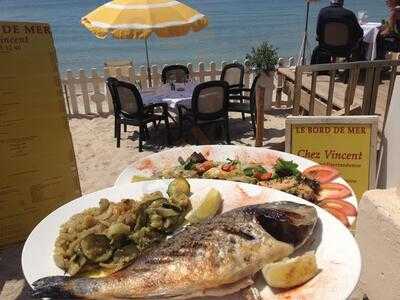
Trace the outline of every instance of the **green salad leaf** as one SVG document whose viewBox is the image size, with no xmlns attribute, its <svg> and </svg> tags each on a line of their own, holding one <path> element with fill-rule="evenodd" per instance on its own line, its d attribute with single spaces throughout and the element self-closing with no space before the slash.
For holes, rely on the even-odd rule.
<svg viewBox="0 0 400 300">
<path fill-rule="evenodd" d="M 243 171 L 244 175 L 249 177 L 253 176 L 254 172 L 253 170 L 255 169 L 252 168 L 245 168 Z"/>
<path fill-rule="evenodd" d="M 253 174 L 260 173 L 262 174 L 267 173 L 267 170 L 263 167 L 261 165 L 257 165 L 257 166 L 245 168 L 243 171 L 243 172 L 246 176 L 251 177 L 255 175 Z"/>
<path fill-rule="evenodd" d="M 189 162 L 185 163 L 184 168 L 186 170 L 192 170 L 196 163 L 192 161 L 187 161 Z"/>
<path fill-rule="evenodd" d="M 238 160 L 233 160 L 229 158 L 225 159 L 228 161 L 226 162 L 232 165 L 236 165 L 240 163 L 240 161 Z"/>
<path fill-rule="evenodd" d="M 298 165 L 292 161 L 286 161 L 282 159 L 278 159 L 277 162 L 274 167 L 274 174 L 273 179 L 300 175 L 300 171 L 298 169 Z"/>
<path fill-rule="evenodd" d="M 178 162 L 183 166 L 184 170 L 193 170 L 195 165 L 198 163 L 202 163 L 206 161 L 205 157 L 199 152 L 200 153 L 194 152 L 186 159 L 188 160 L 185 160 L 181 157 L 178 158 Z"/>
</svg>

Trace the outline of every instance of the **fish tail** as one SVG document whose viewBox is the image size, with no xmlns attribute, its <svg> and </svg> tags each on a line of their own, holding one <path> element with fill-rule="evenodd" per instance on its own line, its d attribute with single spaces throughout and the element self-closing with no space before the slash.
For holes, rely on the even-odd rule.
<svg viewBox="0 0 400 300">
<path fill-rule="evenodd" d="M 39 298 L 47 297 L 52 298 L 73 298 L 74 296 L 70 292 L 66 290 L 66 284 L 71 278 L 64 276 L 54 276 L 42 278 L 38 280 L 33 283 L 33 289 L 32 296 Z"/>
<path fill-rule="evenodd" d="M 33 289 L 32 296 L 38 298 L 46 298 L 67 299 L 78 298 L 82 297 L 89 296 L 97 289 L 95 281 L 94 281 L 89 278 L 80 278 L 72 279 L 71 277 L 63 276 L 52 276 L 39 279 L 33 283 Z"/>
</svg>

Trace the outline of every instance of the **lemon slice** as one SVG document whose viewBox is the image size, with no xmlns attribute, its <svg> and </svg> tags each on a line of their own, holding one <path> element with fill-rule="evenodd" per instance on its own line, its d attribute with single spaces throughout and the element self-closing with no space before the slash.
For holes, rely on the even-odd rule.
<svg viewBox="0 0 400 300">
<path fill-rule="evenodd" d="M 191 223 L 199 223 L 203 221 L 216 215 L 220 209 L 223 201 L 219 192 L 215 189 L 210 189 L 210 190 L 205 197 L 201 202 L 198 207 L 192 209 L 186 216 L 185 219 Z"/>
<path fill-rule="evenodd" d="M 319 271 L 317 266 L 316 259 L 314 252 L 310 251 L 301 256 L 296 257 L 292 259 L 287 259 L 279 262 L 266 265 L 262 270 L 262 273 L 268 285 L 274 288 L 290 288 L 301 285 L 308 281 L 318 274 Z"/>
</svg>

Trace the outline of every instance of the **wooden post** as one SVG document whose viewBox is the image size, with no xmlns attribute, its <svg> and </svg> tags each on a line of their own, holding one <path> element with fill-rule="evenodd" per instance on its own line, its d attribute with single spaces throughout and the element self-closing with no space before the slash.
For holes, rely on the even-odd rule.
<svg viewBox="0 0 400 300">
<path fill-rule="evenodd" d="M 84 110 L 85 114 L 90 114 L 91 112 L 90 101 L 88 91 L 88 80 L 83 69 L 80 69 L 79 72 L 79 82 L 80 84 L 83 101 L 84 106 Z"/>
<path fill-rule="evenodd" d="M 256 111 L 257 115 L 256 124 L 256 139 L 255 146 L 260 148 L 263 144 L 264 126 L 264 103 L 265 87 L 258 86 L 257 88 L 256 99 Z"/>
<path fill-rule="evenodd" d="M 133 66 L 129 66 L 128 69 L 128 76 L 129 80 L 128 81 L 132 83 L 135 83 L 136 78 L 135 73 L 134 67 Z"/>
<path fill-rule="evenodd" d="M 67 108 L 67 115 L 70 116 L 71 114 L 71 110 L 69 100 L 67 85 L 65 84 L 63 84 L 63 91 L 65 102 L 65 104 Z"/>
<path fill-rule="evenodd" d="M 212 61 L 210 64 L 210 80 L 216 80 L 216 67 L 215 62 Z"/>
<path fill-rule="evenodd" d="M 251 69 L 250 67 L 249 60 L 247 59 L 245 59 L 243 63 L 245 69 L 243 83 L 245 88 L 250 88 L 251 85 L 250 82 Z M 221 72 L 222 74 L 222 70 L 221 68 Z"/>
<path fill-rule="evenodd" d="M 278 72 L 280 71 L 278 69 L 277 71 L 277 80 L 276 95 L 275 100 L 276 104 L 276 107 L 280 108 L 282 104 L 282 95 L 284 79 L 282 74 Z"/>
<path fill-rule="evenodd" d="M 67 85 L 69 92 L 71 102 L 72 112 L 73 115 L 78 115 L 79 113 L 78 103 L 76 95 L 77 94 L 76 90 L 75 81 L 76 83 L 75 77 L 72 72 L 71 70 L 67 70 Z"/>
<path fill-rule="evenodd" d="M 96 68 L 92 68 L 91 73 L 91 78 L 93 89 L 93 94 L 90 98 L 92 102 L 94 102 L 96 106 L 96 110 L 97 114 L 102 115 L 104 114 L 102 104 L 105 99 L 105 95 L 100 93 L 100 86 L 104 81 L 98 76 Z"/>
<path fill-rule="evenodd" d="M 139 76 L 140 84 L 142 89 L 146 89 L 150 86 L 148 86 L 147 74 L 145 66 L 142 65 L 140 68 L 140 72 Z"/>
<path fill-rule="evenodd" d="M 198 66 L 199 78 L 199 82 L 204 82 L 205 80 L 205 67 L 203 62 L 199 62 Z"/>
<path fill-rule="evenodd" d="M 193 66 L 190 62 L 189 64 L 188 62 L 187 67 L 189 71 L 189 78 L 194 81 L 196 81 L 196 80 L 193 70 Z"/>
<path fill-rule="evenodd" d="M 114 112 L 114 108 L 112 98 L 107 86 L 105 86 L 104 94 L 105 94 L 107 104 L 108 108 L 108 110 L 111 114 Z M 110 69 L 107 67 L 105 67 L 103 73 L 104 73 L 103 80 L 106 80 L 109 76 L 110 78 Z"/>
<path fill-rule="evenodd" d="M 293 109 L 292 114 L 295 116 L 299 115 L 300 111 L 301 98 L 302 92 L 302 79 L 303 73 L 302 68 L 298 66 L 295 70 L 295 82 L 293 96 Z"/>
<path fill-rule="evenodd" d="M 160 74 L 158 70 L 158 66 L 157 65 L 153 65 L 151 68 L 151 69 L 152 86 L 151 87 L 155 88 L 159 87 L 160 83 L 161 83 Z"/>
</svg>

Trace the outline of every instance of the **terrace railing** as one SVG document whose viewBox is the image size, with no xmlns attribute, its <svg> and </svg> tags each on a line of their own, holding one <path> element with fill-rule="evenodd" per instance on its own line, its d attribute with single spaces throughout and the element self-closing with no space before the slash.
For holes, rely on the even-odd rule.
<svg viewBox="0 0 400 300">
<path fill-rule="evenodd" d="M 277 94 L 278 96 L 283 92 L 288 95 L 289 101 L 293 103 L 293 115 L 305 114 L 312 115 L 378 115 L 382 117 L 379 120 L 379 129 L 382 130 L 386 121 L 387 114 L 393 92 L 394 85 L 400 64 L 400 60 L 383 60 L 381 61 L 369 61 L 345 63 L 311 65 L 300 66 L 293 69 L 283 68 L 278 70 L 278 80 L 281 84 L 278 88 Z M 347 80 L 336 80 L 337 75 L 340 70 Z"/>
</svg>

